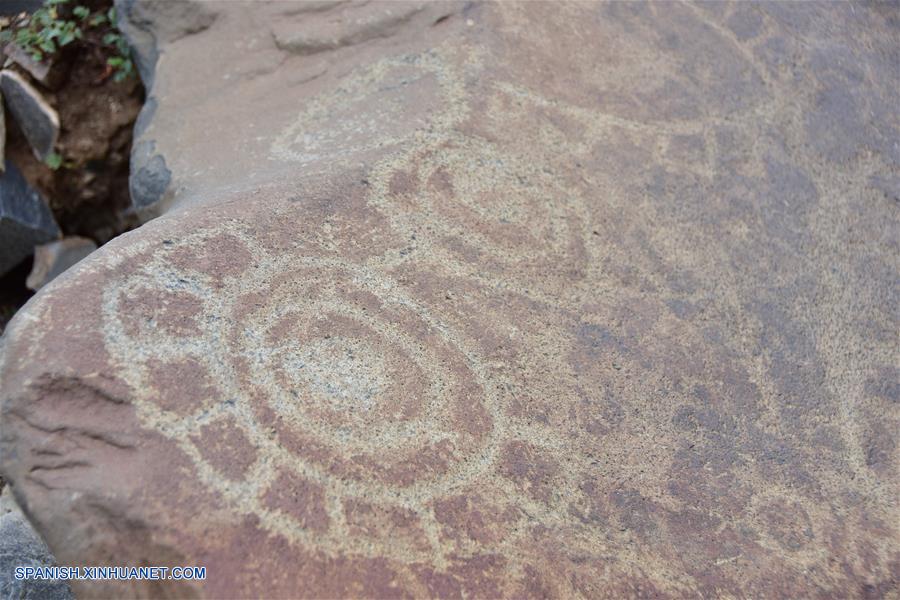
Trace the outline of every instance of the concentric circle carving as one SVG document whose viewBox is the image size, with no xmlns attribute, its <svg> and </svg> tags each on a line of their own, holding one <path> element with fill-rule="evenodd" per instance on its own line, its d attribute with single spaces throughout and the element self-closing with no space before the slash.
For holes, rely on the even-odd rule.
<svg viewBox="0 0 900 600">
<path fill-rule="evenodd" d="M 272 530 L 290 529 L 312 544 L 309 508 L 312 501 L 321 503 L 320 521 L 336 523 L 345 499 L 372 501 L 422 513 L 432 499 L 464 485 L 493 464 L 499 443 L 496 401 L 485 379 L 483 362 L 459 333 L 379 270 L 335 259 L 311 256 L 273 256 L 243 232 L 201 232 L 157 252 L 135 272 L 110 285 L 104 293 L 107 351 L 119 359 L 124 378 L 136 389 L 142 422 L 176 441 L 193 460 L 203 481 L 242 511 L 270 520 Z M 225 239 L 231 248 L 238 239 L 253 257 L 252 265 L 236 265 L 232 273 L 194 271 L 177 255 L 197 249 L 210 253 Z M 239 479 L 218 471 L 197 431 L 228 431 L 232 451 L 243 453 L 241 463 L 250 465 Z M 286 478 L 312 491 L 304 504 L 306 512 L 295 519 L 272 499 Z"/>
</svg>

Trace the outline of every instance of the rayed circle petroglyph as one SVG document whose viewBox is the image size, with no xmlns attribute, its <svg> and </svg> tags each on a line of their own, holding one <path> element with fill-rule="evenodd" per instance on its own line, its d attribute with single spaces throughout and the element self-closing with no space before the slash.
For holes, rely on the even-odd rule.
<svg viewBox="0 0 900 600">
<path fill-rule="evenodd" d="M 107 351 L 119 358 L 123 379 L 138 391 L 135 402 L 143 423 L 176 442 L 191 458 L 205 483 L 232 503 L 238 513 L 257 515 L 273 531 L 291 531 L 307 545 L 335 544 L 365 554 L 365 542 L 340 533 L 343 498 L 371 500 L 413 511 L 428 520 L 431 501 L 461 487 L 493 465 L 504 433 L 495 394 L 487 379 L 481 357 L 464 338 L 377 270 L 333 259 L 314 257 L 278 259 L 243 233 L 199 232 L 166 248 L 124 279 L 111 282 L 103 294 Z M 224 236 L 253 248 L 253 268 L 215 282 L 202 272 L 173 267 L 168 257 L 201 241 Z M 266 493 L 286 471 L 320 489 L 331 530 L 311 536 L 308 526 L 265 504 Z M 236 480 L 218 471 L 204 456 L 195 434 L 199 429 L 237 423 L 255 458 L 243 477 Z M 154 364 L 180 364 L 197 371 L 189 377 L 206 382 L 198 389 L 209 394 L 190 415 L 161 406 L 159 399 L 178 395 L 186 381 L 155 380 Z M 151 317 L 130 317 L 127 304 L 166 289 L 195 299 L 197 312 L 170 314 L 162 297 Z"/>
</svg>

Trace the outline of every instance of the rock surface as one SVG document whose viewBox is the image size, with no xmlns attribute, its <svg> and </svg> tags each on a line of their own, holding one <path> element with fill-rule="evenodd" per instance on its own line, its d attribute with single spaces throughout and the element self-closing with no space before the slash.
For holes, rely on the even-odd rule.
<svg viewBox="0 0 900 600">
<path fill-rule="evenodd" d="M 63 581 L 37 579 L 15 580 L 15 567 L 50 567 L 56 564 L 47 547 L 12 501 L 8 502 L 8 495 L 0 496 L 0 597 L 5 599 L 26 600 L 70 600 L 74 598 L 67 583 Z"/>
<path fill-rule="evenodd" d="M 35 246 L 59 237 L 60 232 L 46 203 L 41 194 L 29 186 L 18 169 L 8 159 L 5 163 L 5 169 L 0 176 L 0 274 L 5 273 L 32 253 Z"/>
<path fill-rule="evenodd" d="M 76 236 L 66 238 L 37 246 L 34 251 L 34 259 L 32 269 L 26 281 L 26 286 L 31 290 L 36 291 L 57 277 L 93 252 L 98 247 L 92 240 Z"/>
<path fill-rule="evenodd" d="M 211 25 L 216 18 L 215 4 L 181 0 L 114 0 L 120 30 L 125 34 L 135 56 L 136 64 L 147 91 L 153 87 L 154 74 L 161 46 L 174 42 L 187 35 L 202 31 Z"/>
<path fill-rule="evenodd" d="M 898 19 L 889 4 L 368 4 L 318 3 L 204 4 L 216 13 L 202 29 L 162 41 L 149 17 L 143 28 L 161 45 L 140 135 L 171 173 L 162 200 L 150 202 L 164 215 L 109 243 L 39 293 L 8 326 L 2 357 L 1 472 L 59 560 L 68 564 L 204 565 L 209 578 L 195 583 L 80 583 L 76 593 L 105 596 L 198 594 L 209 597 L 371 597 L 884 596 L 897 592 L 900 561 L 898 454 L 898 205 L 886 188 L 898 172 Z M 320 20 L 337 28 L 315 42 Z"/>
<path fill-rule="evenodd" d="M 16 72 L 11 70 L 0 71 L 0 88 L 11 114 L 16 120 L 39 160 L 44 160 L 53 152 L 59 133 L 59 118 L 56 111 L 46 102 L 41 93 Z"/>
</svg>

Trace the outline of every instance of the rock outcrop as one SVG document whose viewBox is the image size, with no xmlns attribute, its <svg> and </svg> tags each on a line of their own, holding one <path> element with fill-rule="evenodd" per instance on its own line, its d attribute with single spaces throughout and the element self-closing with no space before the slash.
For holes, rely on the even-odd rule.
<svg viewBox="0 0 900 600">
<path fill-rule="evenodd" d="M 197 582 L 76 582 L 80 595 L 200 595 L 208 597 L 374 597 L 881 596 L 897 591 L 900 557 L 898 455 L 898 204 L 891 186 L 900 164 L 896 13 L 887 4 L 480 4 L 228 3 L 202 5 L 214 13 L 184 35 L 156 36 L 150 16 L 140 27 L 154 41 L 155 71 L 136 146 L 168 173 L 138 205 L 161 216 L 109 243 L 44 288 L 9 325 L 2 351 L 1 474 L 62 564 L 205 565 L 208 579 Z"/>
</svg>

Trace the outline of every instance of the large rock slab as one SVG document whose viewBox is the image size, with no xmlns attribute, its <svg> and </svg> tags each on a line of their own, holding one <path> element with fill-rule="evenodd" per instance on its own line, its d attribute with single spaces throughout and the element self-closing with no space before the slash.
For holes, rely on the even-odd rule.
<svg viewBox="0 0 900 600">
<path fill-rule="evenodd" d="M 373 13 L 372 4 L 218 4 L 210 26 L 159 47 L 150 105 L 140 130 L 171 174 L 156 219 L 106 245 L 41 291 L 9 325 L 2 356 L 1 472 L 62 563 L 204 565 L 209 575 L 203 582 L 78 582 L 77 594 L 106 596 L 199 594 L 206 597 L 602 596 L 883 596 L 895 592 L 899 566 L 897 202 L 885 189 L 898 169 L 897 21 L 888 7 L 836 4 L 554 4 L 402 5 L 401 13 Z M 322 21 L 343 24 L 322 39 L 308 26 Z"/>
</svg>

